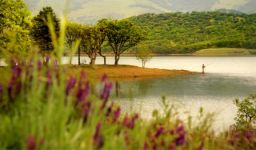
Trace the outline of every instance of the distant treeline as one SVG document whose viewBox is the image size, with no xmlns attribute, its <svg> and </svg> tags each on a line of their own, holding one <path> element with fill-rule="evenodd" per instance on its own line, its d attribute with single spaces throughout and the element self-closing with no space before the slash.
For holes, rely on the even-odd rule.
<svg viewBox="0 0 256 150">
<path fill-rule="evenodd" d="M 151 14 L 146 14 L 128 18 L 129 21 L 144 28 L 148 34 L 147 39 L 143 42 L 148 45 L 154 53 L 191 53 L 201 49 L 216 47 L 245 48 L 256 49 L 256 14 L 231 13 L 227 13 L 218 11 L 213 11 L 211 12 L 202 12 L 180 13 Z"/>
</svg>

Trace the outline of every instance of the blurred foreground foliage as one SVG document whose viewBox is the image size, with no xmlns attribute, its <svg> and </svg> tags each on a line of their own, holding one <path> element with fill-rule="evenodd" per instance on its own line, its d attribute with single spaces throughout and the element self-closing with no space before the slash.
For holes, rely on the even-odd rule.
<svg viewBox="0 0 256 150">
<path fill-rule="evenodd" d="M 156 110 L 152 113 L 152 119 L 144 120 L 137 112 L 124 113 L 119 105 L 109 99 L 112 88 L 112 83 L 105 74 L 99 81 L 90 80 L 87 76 L 85 72 L 81 71 L 79 75 L 66 75 L 67 68 L 61 66 L 61 59 L 64 53 L 66 41 L 66 20 L 60 20 L 59 33 L 55 33 L 53 20 L 48 25 L 50 32 L 52 38 L 58 35 L 58 39 L 52 39 L 53 53 L 43 59 L 37 54 L 38 50 L 28 47 L 23 47 L 22 42 L 6 42 L 5 50 L 14 50 L 18 52 L 24 51 L 34 51 L 34 53 L 25 53 L 29 56 L 25 58 L 12 56 L 8 59 L 6 67 L 1 68 L 1 76 L 5 77 L 0 82 L 0 149 L 26 149 L 30 150 L 41 149 L 129 149 L 196 149 L 200 150 L 205 149 L 256 149 L 256 131 L 253 125 L 237 128 L 236 126 L 226 131 L 220 133 L 216 133 L 212 130 L 213 120 L 213 114 L 204 114 L 203 109 L 200 110 L 197 118 L 193 118 L 189 115 L 187 120 L 181 120 L 172 106 L 167 103 L 164 97 L 162 101 L 164 114 Z M 238 110 L 238 123 L 245 120 L 250 124 L 255 120 L 254 96 L 242 101 L 237 101 Z M 12 2 L 14 2 L 13 7 L 19 4 L 25 8 L 22 1 L 8 1 L 1 1 L 1 4 L 12 6 Z M 26 24 L 9 23 L 11 29 L 13 24 L 19 29 L 25 30 L 30 27 L 30 20 L 26 26 L 22 26 Z M 9 29 L 9 25 L 3 23 L 5 31 Z M 27 32 L 17 32 L 17 34 L 24 34 L 24 37 L 28 36 Z M 22 21 L 30 15 L 24 15 Z M 16 35 L 14 37 L 6 36 L 17 40 Z M 71 46 L 76 50 L 78 46 Z M 1 16 L 5 15 L 1 10 Z M 5 9 L 0 5 L 1 9 Z M 249 113 L 249 121 L 247 116 Z"/>
</svg>

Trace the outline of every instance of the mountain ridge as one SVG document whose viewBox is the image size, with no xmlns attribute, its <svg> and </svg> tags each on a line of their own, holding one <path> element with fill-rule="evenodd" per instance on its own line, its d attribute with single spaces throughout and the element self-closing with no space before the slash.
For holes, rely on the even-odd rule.
<svg viewBox="0 0 256 150">
<path fill-rule="evenodd" d="M 85 0 L 73 0 L 68 2 L 68 8 L 69 12 L 68 15 L 71 20 L 83 23 L 94 23 L 98 20 L 102 18 L 106 18 L 121 19 L 146 13 L 154 13 L 177 12 L 207 11 L 221 9 L 231 9 L 245 13 L 252 13 L 256 12 L 256 0 L 203 0 L 205 1 L 199 0 L 139 0 Z M 42 7 L 47 6 L 52 6 L 59 15 L 65 7 L 65 2 L 59 2 L 59 0 L 49 0 L 45 1 L 25 0 L 29 7 L 34 13 L 34 14 L 38 12 Z"/>
</svg>

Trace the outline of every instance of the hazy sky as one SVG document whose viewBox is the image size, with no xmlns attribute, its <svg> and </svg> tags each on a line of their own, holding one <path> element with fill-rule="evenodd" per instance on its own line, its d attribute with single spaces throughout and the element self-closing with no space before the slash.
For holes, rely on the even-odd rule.
<svg viewBox="0 0 256 150">
<path fill-rule="evenodd" d="M 234 9 L 246 12 L 256 12 L 256 0 L 40 0 L 25 0 L 30 7 L 32 11 L 37 12 L 41 7 L 49 5 L 53 7 L 55 11 L 59 13 L 68 5 L 69 18 L 73 20 L 84 22 L 93 22 L 98 19 L 103 17 L 112 18 L 123 18 L 135 15 L 152 12 L 153 13 L 173 12 L 178 11 L 205 11 L 225 8 L 226 9 Z"/>
</svg>

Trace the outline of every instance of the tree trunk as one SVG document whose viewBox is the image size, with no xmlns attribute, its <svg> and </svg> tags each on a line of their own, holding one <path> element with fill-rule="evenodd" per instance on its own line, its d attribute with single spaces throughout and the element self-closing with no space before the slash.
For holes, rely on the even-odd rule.
<svg viewBox="0 0 256 150">
<path fill-rule="evenodd" d="M 102 56 L 104 60 L 104 65 L 108 64 L 107 63 L 106 60 L 106 56 Z"/>
<path fill-rule="evenodd" d="M 90 65 L 94 66 L 96 61 L 97 53 L 93 53 L 90 58 L 91 60 Z"/>
<path fill-rule="evenodd" d="M 107 63 L 106 60 L 106 56 L 104 56 L 100 51 L 99 54 L 102 58 L 103 56 L 104 61 L 104 65 L 108 64 Z"/>
<path fill-rule="evenodd" d="M 120 57 L 121 56 L 116 54 L 115 57 L 115 65 L 118 65 Z"/>
<path fill-rule="evenodd" d="M 78 48 L 78 65 L 82 64 L 81 63 L 80 56 L 80 48 Z"/>
<path fill-rule="evenodd" d="M 96 59 L 97 58 L 91 58 L 90 65 L 93 65 L 91 66 L 95 65 Z"/>
</svg>

